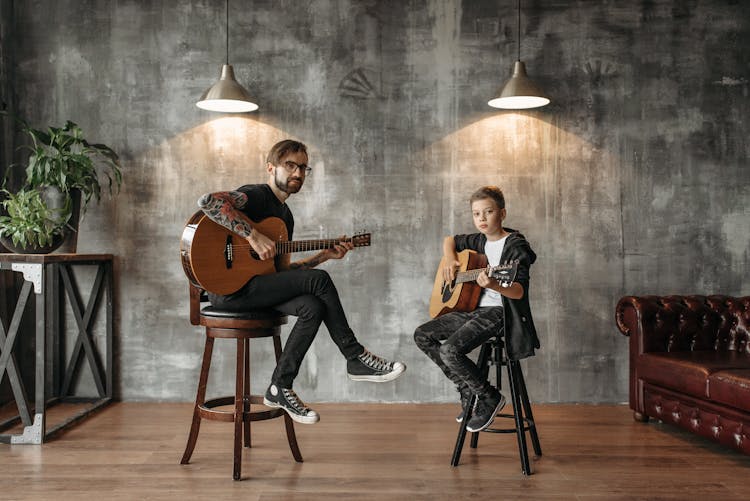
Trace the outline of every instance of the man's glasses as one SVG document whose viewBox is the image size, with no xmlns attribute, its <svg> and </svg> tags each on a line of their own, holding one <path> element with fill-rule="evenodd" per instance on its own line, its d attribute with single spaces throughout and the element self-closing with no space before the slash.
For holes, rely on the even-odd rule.
<svg viewBox="0 0 750 501">
<path fill-rule="evenodd" d="M 280 166 L 284 168 L 288 174 L 292 174 L 298 169 L 304 174 L 311 174 L 312 168 L 305 164 L 299 164 L 292 161 L 288 160 L 283 163 Z"/>
</svg>

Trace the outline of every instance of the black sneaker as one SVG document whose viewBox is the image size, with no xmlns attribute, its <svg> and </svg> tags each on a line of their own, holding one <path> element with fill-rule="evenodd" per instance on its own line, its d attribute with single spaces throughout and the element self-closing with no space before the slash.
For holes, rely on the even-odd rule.
<svg viewBox="0 0 750 501">
<path fill-rule="evenodd" d="M 266 406 L 283 409 L 294 421 L 304 424 L 312 424 L 319 421 L 319 416 L 317 412 L 307 407 L 292 389 L 278 388 L 275 384 L 271 384 L 266 392 L 264 396 L 263 402 Z"/>
<path fill-rule="evenodd" d="M 467 423 L 466 429 L 470 432 L 477 432 L 483 430 L 492 424 L 498 412 L 505 406 L 506 400 L 502 394 L 493 388 L 493 391 L 487 395 L 480 395 L 474 409 L 474 413 Z"/>
<path fill-rule="evenodd" d="M 467 385 L 462 387 L 458 389 L 460 395 L 461 411 L 459 415 L 456 416 L 456 422 L 461 423 L 463 420 L 467 409 L 471 401 L 473 394 Z"/>
<path fill-rule="evenodd" d="M 406 366 L 401 362 L 393 362 L 386 360 L 371 353 L 367 349 L 355 359 L 347 361 L 347 373 L 350 380 L 357 381 L 386 382 L 396 379 L 406 370 Z"/>
</svg>

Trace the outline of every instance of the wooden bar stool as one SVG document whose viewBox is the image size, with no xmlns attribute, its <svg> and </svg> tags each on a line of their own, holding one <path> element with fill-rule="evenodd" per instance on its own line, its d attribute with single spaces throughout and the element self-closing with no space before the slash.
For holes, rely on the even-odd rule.
<svg viewBox="0 0 750 501">
<path fill-rule="evenodd" d="M 498 418 L 514 419 L 514 428 L 486 428 L 481 432 L 498 433 L 516 433 L 523 475 L 532 475 L 526 440 L 526 431 L 531 438 L 536 460 L 542 455 L 541 448 L 529 400 L 522 370 L 519 361 L 508 359 L 502 337 L 497 337 L 491 339 L 482 345 L 477 363 L 485 379 L 488 374 L 490 365 L 494 365 L 496 370 L 497 389 L 501 390 L 502 372 L 502 366 L 506 366 L 508 375 L 513 413 L 497 413 Z M 472 414 L 472 410 L 477 400 L 477 396 L 473 395 L 468 408 L 461 423 L 451 463 L 454 467 L 458 465 L 467 431 L 466 426 Z M 477 448 L 478 444 L 479 432 L 472 433 L 471 448 Z"/>
<path fill-rule="evenodd" d="M 242 445 L 244 428 L 244 447 L 251 447 L 251 422 L 275 418 L 283 416 L 285 421 L 287 440 L 293 456 L 298 463 L 303 461 L 297 442 L 292 419 L 281 409 L 269 409 L 261 411 L 251 411 L 251 404 L 263 404 L 263 396 L 250 394 L 250 362 L 249 341 L 253 338 L 273 337 L 276 361 L 281 356 L 280 326 L 286 323 L 288 317 L 272 309 L 237 313 L 218 310 L 209 305 L 200 310 L 200 305 L 203 291 L 191 284 L 190 289 L 190 324 L 206 326 L 206 339 L 192 423 L 186 447 L 180 464 L 188 464 L 195 447 L 202 419 L 234 422 L 234 463 L 233 476 L 234 480 L 240 480 L 241 474 Z M 215 338 L 237 339 L 236 364 L 235 395 L 205 400 L 207 382 Z M 222 410 L 213 408 L 233 404 L 234 410 Z"/>
</svg>

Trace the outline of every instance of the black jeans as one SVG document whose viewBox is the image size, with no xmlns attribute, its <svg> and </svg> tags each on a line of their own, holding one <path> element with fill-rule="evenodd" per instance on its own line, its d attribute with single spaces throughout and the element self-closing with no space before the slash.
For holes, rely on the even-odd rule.
<svg viewBox="0 0 750 501">
<path fill-rule="evenodd" d="M 492 388 L 488 381 L 482 377 L 479 367 L 466 355 L 494 336 L 502 336 L 504 328 L 504 312 L 502 306 L 478 308 L 470 312 L 452 312 L 438 317 L 418 327 L 413 336 L 418 347 L 433 360 L 459 389 L 466 386 L 475 394 L 486 395 Z"/>
<path fill-rule="evenodd" d="M 244 311 L 249 309 L 272 308 L 286 314 L 299 317 L 290 333 L 281 356 L 273 373 L 271 382 L 282 388 L 291 388 L 293 380 L 297 376 L 302 361 L 318 331 L 320 324 L 324 322 L 333 340 L 347 360 L 354 359 L 364 351 L 364 347 L 358 342 L 349 326 L 335 286 L 326 271 L 313 269 L 309 270 L 289 270 L 267 275 L 256 276 L 240 291 L 229 296 L 208 295 L 214 307 L 229 311 Z"/>
</svg>

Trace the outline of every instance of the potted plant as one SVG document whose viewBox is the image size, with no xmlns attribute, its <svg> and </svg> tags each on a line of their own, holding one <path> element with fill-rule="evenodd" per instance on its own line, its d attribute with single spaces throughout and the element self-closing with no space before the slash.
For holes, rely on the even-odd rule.
<svg viewBox="0 0 750 501">
<path fill-rule="evenodd" d="M 99 179 L 99 173 L 107 178 L 109 194 L 114 194 L 119 190 L 122 179 L 118 155 L 110 148 L 103 144 L 90 144 L 83 136 L 83 130 L 76 124 L 68 120 L 62 128 L 50 127 L 45 131 L 32 128 L 24 123 L 22 129 L 32 140 L 33 144 L 28 147 L 31 151 L 26 170 L 27 184 L 31 186 L 52 186 L 69 195 L 79 189 L 82 196 L 81 209 L 84 213 L 91 199 L 100 200 L 102 188 Z M 101 165 L 102 169 L 97 170 L 97 164 Z"/>
<path fill-rule="evenodd" d="M 84 138 L 82 129 L 75 122 L 67 121 L 63 127 L 49 127 L 45 130 L 32 128 L 25 121 L 18 119 L 22 131 L 30 137 L 31 145 L 21 147 L 30 150 L 26 171 L 25 187 L 42 192 L 42 199 L 50 209 L 69 214 L 64 250 L 66 252 L 76 252 L 79 217 L 84 213 L 92 200 L 100 201 L 102 192 L 102 178 L 106 178 L 106 189 L 112 196 L 119 191 L 122 179 L 118 155 L 109 147 L 103 144 L 93 144 Z"/>
<path fill-rule="evenodd" d="M 59 247 L 64 241 L 71 208 L 70 204 L 61 209 L 50 208 L 43 198 L 41 190 L 30 188 L 21 190 L 14 194 L 4 189 L 0 190 L 6 197 L 0 204 L 8 215 L 0 215 L 0 242 L 11 251 L 21 253 L 49 253 Z"/>
</svg>

